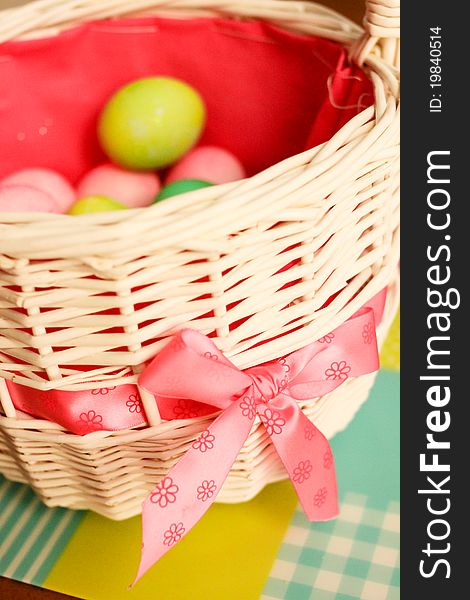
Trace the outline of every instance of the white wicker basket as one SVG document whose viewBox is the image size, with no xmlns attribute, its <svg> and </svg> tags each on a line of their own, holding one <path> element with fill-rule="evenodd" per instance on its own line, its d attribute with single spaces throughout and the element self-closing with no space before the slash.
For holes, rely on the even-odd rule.
<svg viewBox="0 0 470 600">
<path fill-rule="evenodd" d="M 35 419 L 15 411 L 4 378 L 37 390 L 76 390 L 135 382 L 142 369 L 175 330 L 185 325 L 216 335 L 213 340 L 238 367 L 244 368 L 277 358 L 302 347 L 337 327 L 380 290 L 389 287 L 385 317 L 377 332 L 383 341 L 397 306 L 399 148 L 398 83 L 398 1 L 368 2 L 364 31 L 336 13 L 315 4 L 277 0 L 236 0 L 228 5 L 212 0 L 129 0 L 125 2 L 82 0 L 42 0 L 0 13 L 0 42 L 19 37 L 51 35 L 82 20 L 136 13 L 194 17 L 212 15 L 259 18 L 293 30 L 338 41 L 349 48 L 351 58 L 363 66 L 373 83 L 375 102 L 343 126 L 328 142 L 281 162 L 241 182 L 208 188 L 160 203 L 151 208 L 75 217 L 35 214 L 0 213 L 0 398 L 4 416 L 0 416 L 0 472 L 14 480 L 28 482 L 47 505 L 90 509 L 117 520 L 139 513 L 142 499 L 190 445 L 209 417 L 162 423 L 152 396 L 140 391 L 149 426 L 118 432 L 97 431 L 82 437 L 65 432 L 56 423 Z M 218 499 L 235 503 L 250 498 L 266 484 L 286 477 L 283 469 L 263 430 L 256 424 Z M 302 408 L 328 437 L 345 427 L 366 397 L 374 376 L 369 375 L 349 380 L 332 393 L 305 403 Z M 287 250 L 295 246 L 296 267 L 282 272 Z M 98 323 L 94 313 L 112 308 L 118 311 Z M 150 303 L 143 314 L 135 306 L 143 301 L 142 286 L 146 286 L 145 301 Z M 82 363 L 94 367 L 85 373 L 73 367 Z M 114 325 L 121 328 L 119 333 L 101 333 Z M 243 297 L 243 310 L 230 307 Z M 231 326 L 249 314 L 250 318 L 237 327 Z M 157 225 L 162 233 L 157 240 L 152 233 Z"/>
</svg>

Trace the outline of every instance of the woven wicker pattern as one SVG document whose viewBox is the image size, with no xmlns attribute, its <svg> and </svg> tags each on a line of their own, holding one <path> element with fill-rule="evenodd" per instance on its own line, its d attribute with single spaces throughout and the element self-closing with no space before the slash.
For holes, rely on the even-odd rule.
<svg viewBox="0 0 470 600">
<path fill-rule="evenodd" d="M 173 422 L 139 431 L 112 434 L 106 437 L 88 439 L 83 444 L 80 437 L 67 434 L 62 435 L 45 430 L 37 431 L 38 423 L 15 421 L 11 423 L 0 417 L 0 471 L 8 478 L 30 484 L 47 506 L 63 506 L 79 509 L 89 509 L 114 519 L 123 519 L 140 513 L 142 500 L 190 446 L 199 433 L 206 428 L 205 421 L 180 422 L 175 426 Z M 284 479 L 285 471 L 262 426 L 258 422 L 236 461 L 218 497 L 218 501 L 237 502 L 247 500 L 254 496 L 268 483 Z M 338 392 L 323 397 L 318 407 L 309 406 L 305 411 L 325 433 L 329 428 L 337 428 L 338 415 L 345 426 L 369 392 L 375 376 L 366 376 L 349 382 Z"/>
<path fill-rule="evenodd" d="M 101 431 L 82 437 L 62 432 L 59 426 L 44 421 L 11 419 L 0 417 L 0 472 L 11 479 L 29 483 L 44 502 L 50 506 L 64 506 L 72 508 L 88 508 L 113 519 L 123 519 L 140 513 L 142 501 L 146 494 L 168 471 L 190 446 L 199 433 L 205 429 L 208 418 L 166 422 L 154 427 L 131 431 L 115 432 Z M 286 478 L 285 471 L 262 425 L 258 419 L 218 497 L 219 502 L 237 502 L 246 500 L 256 495 L 266 484 Z M 303 412 L 329 437 L 346 427 L 367 396 L 376 375 L 372 374 L 348 381 L 329 395 L 302 404 Z M 398 300 L 398 290 L 394 285 L 390 290 L 384 321 L 377 332 L 381 344 L 395 312 Z"/>
<path fill-rule="evenodd" d="M 119 519 L 137 512 L 142 496 L 183 452 L 204 421 L 161 423 L 153 398 L 141 394 L 151 428 L 136 431 L 78 437 L 60 433 L 54 424 L 18 418 L 1 377 L 37 389 L 77 390 L 97 387 L 97 381 L 113 385 L 135 382 L 139 372 L 176 330 L 185 325 L 215 336 L 214 341 L 238 367 L 245 368 L 289 353 L 333 330 L 395 277 L 398 258 L 398 134 L 398 72 L 394 66 L 397 46 L 378 45 L 374 28 L 361 39 L 359 28 L 327 8 L 308 3 L 277 0 L 237 0 L 227 5 L 213 0 L 191 1 L 120 0 L 84 1 L 43 0 L 3 12 L 0 22 L 0 40 L 50 34 L 81 20 L 142 11 L 175 16 L 200 15 L 248 16 L 266 19 L 290 29 L 337 40 L 347 45 L 365 67 L 374 85 L 375 105 L 359 113 L 326 143 L 288 159 L 248 179 L 193 192 L 144 209 L 74 217 L 44 214 L 0 214 L 0 398 L 6 418 L 1 418 L 0 470 L 11 478 L 29 481 L 47 503 L 90 508 Z M 282 469 L 260 432 L 256 429 L 226 484 L 224 499 L 234 501 L 250 497 L 267 482 L 283 477 Z M 317 405 L 334 404 L 333 398 L 351 398 L 351 410 L 331 414 L 331 424 L 318 422 L 330 435 L 343 426 L 366 396 L 371 377 L 349 382 Z M 383 14 L 394 23 L 396 2 L 369 3 L 367 17 L 374 26 L 385 24 L 370 15 Z M 318 408 L 314 401 L 305 408 L 312 416 Z M 334 295 L 334 302 L 321 308 Z M 79 366 L 92 366 L 84 372 Z"/>
</svg>

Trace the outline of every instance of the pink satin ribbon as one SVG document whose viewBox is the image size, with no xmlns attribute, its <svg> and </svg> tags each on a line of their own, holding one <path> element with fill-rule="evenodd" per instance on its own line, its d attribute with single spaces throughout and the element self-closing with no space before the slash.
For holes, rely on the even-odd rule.
<svg viewBox="0 0 470 600">
<path fill-rule="evenodd" d="M 135 582 L 197 523 L 214 501 L 258 417 L 266 430 L 294 486 L 302 506 L 309 520 L 328 520 L 338 515 L 337 489 L 333 455 L 328 441 L 303 413 L 297 402 L 322 396 L 334 390 L 347 379 L 376 371 L 379 367 L 376 333 L 376 325 L 382 317 L 386 294 L 384 289 L 349 319 L 329 334 L 286 357 L 241 371 L 229 361 L 208 337 L 191 329 L 183 329 L 161 350 L 139 377 L 138 385 L 154 395 L 162 418 L 167 420 L 200 416 L 220 411 L 220 415 L 199 435 L 186 453 L 157 485 L 142 504 L 143 538 L 141 562 Z M 74 433 L 82 434 L 101 429 L 124 429 L 146 423 L 136 387 L 129 385 L 77 392 L 33 392 L 23 386 L 7 382 L 14 405 L 19 409 L 59 423 Z"/>
</svg>

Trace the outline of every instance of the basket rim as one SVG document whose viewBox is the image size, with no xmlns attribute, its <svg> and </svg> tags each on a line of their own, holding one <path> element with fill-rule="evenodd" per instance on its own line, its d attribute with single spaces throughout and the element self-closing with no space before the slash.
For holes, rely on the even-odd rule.
<svg viewBox="0 0 470 600">
<path fill-rule="evenodd" d="M 311 0 L 236 0 L 227 9 L 212 0 L 179 0 L 177 6 L 173 7 L 163 0 L 131 0 L 117 2 L 112 0 L 102 0 L 98 6 L 95 0 L 35 0 L 25 5 L 0 10 L 3 20 L 0 24 L 0 44 L 15 39 L 22 40 L 53 36 L 60 32 L 90 20 L 102 20 L 112 17 L 134 17 L 159 15 L 176 18 L 225 16 L 231 18 L 236 17 L 269 20 L 270 16 L 277 21 L 283 18 L 288 21 L 293 20 L 299 27 L 298 16 L 304 21 L 314 17 L 323 19 L 321 29 L 344 41 L 356 39 L 363 32 L 363 28 L 336 10 Z"/>
<path fill-rule="evenodd" d="M 282 176 L 300 164 L 307 164 L 305 170 L 310 172 L 320 166 L 322 160 L 330 161 L 328 149 L 344 138 L 349 138 L 374 119 L 376 127 L 384 119 L 391 128 L 398 115 L 398 98 L 399 94 L 398 71 L 379 56 L 370 54 L 364 62 L 364 72 L 372 81 L 374 88 L 374 104 L 360 112 L 341 127 L 328 141 L 275 163 L 252 176 L 232 183 L 216 185 L 169 198 L 165 203 L 158 203 L 148 207 L 113 212 L 76 215 L 45 213 L 0 213 L 0 227 L 9 227 L 4 233 L 7 237 L 15 225 L 21 230 L 26 225 L 69 227 L 78 235 L 93 226 L 105 226 L 108 230 L 128 222 L 161 218 L 171 214 L 180 214 L 180 210 L 189 210 L 204 217 L 206 210 L 212 210 L 218 201 L 254 191 L 259 195 L 269 193 L 271 181 Z M 251 12 L 258 10 L 262 16 L 253 18 L 267 21 L 278 27 L 302 33 L 304 22 L 293 20 L 300 16 L 314 22 L 317 17 L 335 20 L 341 29 L 340 35 L 335 27 L 321 26 L 322 35 L 317 36 L 337 41 L 348 47 L 360 38 L 363 29 L 339 13 L 322 5 L 302 0 L 291 1 L 279 0 L 250 0 Z M 64 21 L 64 29 L 79 25 L 92 17 L 97 8 L 93 0 L 82 1 L 74 0 L 37 0 L 27 5 L 3 10 L 3 28 L 0 24 L 0 49 L 6 35 L 1 30 L 8 30 L 5 15 L 13 22 L 24 21 L 29 14 L 33 23 L 40 21 L 40 27 L 30 29 L 34 34 L 45 33 L 45 37 L 51 37 L 60 30 L 50 30 L 46 19 Z M 167 17 L 179 14 L 180 18 L 188 18 L 187 10 L 195 7 L 195 0 L 182 0 L 170 13 L 160 8 L 158 0 L 128 0 L 127 6 L 139 5 L 139 11 L 124 9 L 124 2 L 115 3 L 109 0 L 113 16 L 158 16 Z M 203 16 L 188 15 L 192 18 L 222 16 L 236 19 L 239 15 L 222 10 L 210 0 L 200 0 L 199 5 L 207 4 L 213 9 L 210 16 L 205 9 Z M 89 17 L 66 21 L 66 15 L 79 5 L 84 5 Z M 275 19 L 262 14 L 268 9 L 274 10 Z M 248 4 L 243 0 L 238 0 L 242 14 Z M 19 40 L 24 39 L 24 31 L 8 39 Z M 45 14 L 39 20 L 36 14 L 45 8 Z M 286 21 L 282 22 L 276 11 L 281 11 Z M 101 18 L 108 18 L 110 12 L 106 12 Z M 364 138 L 371 132 L 365 131 Z"/>
</svg>

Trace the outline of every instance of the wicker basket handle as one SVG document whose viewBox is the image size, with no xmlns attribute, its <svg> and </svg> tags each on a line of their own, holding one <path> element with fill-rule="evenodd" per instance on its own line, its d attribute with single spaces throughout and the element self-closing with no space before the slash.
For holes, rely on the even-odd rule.
<svg viewBox="0 0 470 600">
<path fill-rule="evenodd" d="M 363 23 L 365 31 L 361 38 L 354 44 L 351 50 L 351 57 L 357 64 L 362 65 L 368 55 L 374 51 L 379 52 L 383 59 L 394 66 L 399 67 L 400 11 L 400 0 L 366 0 L 366 10 Z"/>
</svg>

